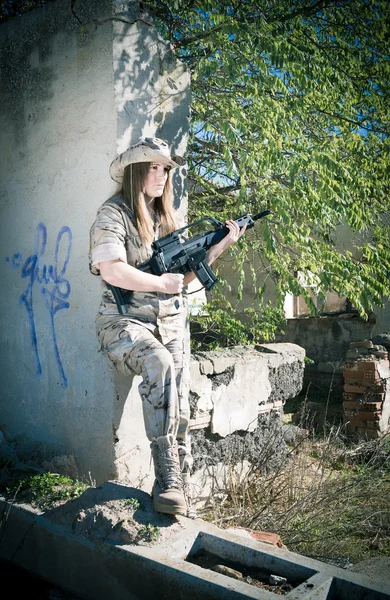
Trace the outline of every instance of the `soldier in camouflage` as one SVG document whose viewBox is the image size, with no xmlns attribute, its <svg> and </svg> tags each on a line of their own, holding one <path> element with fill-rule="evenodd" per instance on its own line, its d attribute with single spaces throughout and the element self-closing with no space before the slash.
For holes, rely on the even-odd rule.
<svg viewBox="0 0 390 600">
<path fill-rule="evenodd" d="M 103 351 L 121 373 L 141 375 L 142 379 L 139 389 L 142 401 L 146 435 L 150 441 L 156 478 L 152 493 L 154 506 L 157 511 L 170 514 L 189 514 L 189 477 L 192 463 L 190 441 L 188 433 L 189 417 L 188 391 L 189 361 L 187 340 L 188 320 L 186 286 L 195 276 L 191 273 L 184 275 L 166 273 L 159 276 L 137 270 L 137 266 L 149 259 L 152 253 L 151 245 L 154 240 L 173 231 L 181 225 L 173 208 L 171 170 L 184 164 L 182 157 L 172 156 L 166 143 L 156 138 L 144 138 L 116 158 L 110 166 L 111 178 L 122 184 L 121 193 L 109 199 L 100 207 L 90 232 L 90 272 L 102 276 L 103 294 L 96 321 L 97 334 Z M 229 234 L 209 251 L 207 258 L 209 265 L 242 234 L 234 221 L 228 221 Z M 115 301 L 107 283 L 131 291 L 126 315 L 119 314 Z"/>
</svg>

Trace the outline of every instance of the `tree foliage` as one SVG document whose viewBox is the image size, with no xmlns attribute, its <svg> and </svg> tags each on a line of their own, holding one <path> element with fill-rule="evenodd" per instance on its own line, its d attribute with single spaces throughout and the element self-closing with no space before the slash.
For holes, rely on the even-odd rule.
<svg viewBox="0 0 390 600">
<path fill-rule="evenodd" d="M 192 129 L 189 150 L 190 177 L 193 183 L 190 193 L 190 219 L 210 213 L 220 219 L 248 212 L 256 213 L 268 207 L 274 213 L 257 228 L 261 235 L 248 234 L 241 241 L 240 266 L 244 265 L 253 250 L 263 260 L 265 269 L 276 285 L 277 307 L 281 307 L 287 290 L 298 296 L 305 291 L 296 273 L 304 273 L 315 286 L 319 295 L 331 290 L 349 298 L 360 314 L 365 316 L 390 295 L 389 202 L 389 55 L 388 47 L 390 3 L 378 0 L 238 0 L 234 2 L 203 0 L 156 1 L 152 4 L 157 26 L 163 38 L 170 41 L 178 58 L 188 65 L 192 78 Z M 336 245 L 339 225 L 349 225 L 351 233 L 350 249 L 342 250 Z M 260 296 L 264 289 L 254 276 L 254 296 Z"/>
</svg>

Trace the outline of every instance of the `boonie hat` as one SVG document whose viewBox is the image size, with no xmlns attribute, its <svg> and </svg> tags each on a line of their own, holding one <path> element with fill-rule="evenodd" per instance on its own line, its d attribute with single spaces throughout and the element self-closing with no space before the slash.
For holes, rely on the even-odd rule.
<svg viewBox="0 0 390 600">
<path fill-rule="evenodd" d="M 140 139 L 136 144 L 132 145 L 125 151 L 115 158 L 112 162 L 109 169 L 111 178 L 118 183 L 122 182 L 125 167 L 131 164 L 145 162 L 160 162 L 172 168 L 176 168 L 184 165 L 186 161 L 182 157 L 175 155 L 171 155 L 168 144 L 164 141 L 158 138 L 152 138 L 146 137 Z"/>
</svg>

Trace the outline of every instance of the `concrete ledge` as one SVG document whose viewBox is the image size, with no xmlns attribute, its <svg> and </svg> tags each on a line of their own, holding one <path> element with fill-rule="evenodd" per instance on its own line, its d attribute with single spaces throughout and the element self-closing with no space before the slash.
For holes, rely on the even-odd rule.
<svg viewBox="0 0 390 600">
<path fill-rule="evenodd" d="M 270 344 L 252 346 L 239 346 L 219 351 L 199 352 L 192 354 L 190 366 L 190 390 L 191 412 L 190 429 L 200 429 L 209 426 L 212 434 L 217 434 L 223 437 L 238 431 L 254 431 L 257 426 L 257 415 L 281 408 L 286 400 L 299 394 L 302 388 L 303 380 L 305 350 L 296 344 L 286 343 Z"/>
<path fill-rule="evenodd" d="M 238 533 L 229 533 L 201 520 L 192 521 L 185 518 L 172 519 L 172 525 L 179 523 L 180 529 L 167 539 L 150 547 L 102 542 L 95 543 L 54 522 L 45 515 L 25 505 L 10 505 L 0 497 L 0 511 L 4 517 L 0 549 L 0 557 L 26 569 L 34 574 L 87 599 L 96 600 L 147 600 L 156 598 L 181 600 L 246 599 L 272 600 L 280 595 L 201 567 L 185 560 L 200 551 L 209 552 L 218 556 L 222 560 L 229 560 L 244 566 L 257 567 L 263 571 L 287 578 L 295 586 L 285 597 L 291 600 L 305 599 L 334 600 L 390 600 L 390 585 L 370 577 L 337 568 L 267 544 L 241 537 Z M 109 482 L 100 487 L 109 499 L 114 486 Z M 129 488 L 129 494 L 142 492 Z"/>
<path fill-rule="evenodd" d="M 214 483 L 214 473 L 209 473 L 219 466 L 231 467 L 231 459 L 239 468 L 244 458 L 255 465 L 264 452 L 264 448 L 272 445 L 271 458 L 268 464 L 269 469 L 277 468 L 287 452 L 287 447 L 283 440 L 281 416 L 284 402 L 300 393 L 303 383 L 305 350 L 296 344 L 286 343 L 276 343 L 257 346 L 244 346 L 215 351 L 192 353 L 190 363 L 190 402 L 191 416 L 190 425 L 195 479 L 202 491 L 202 502 L 206 500 L 206 492 Z M 136 375 L 133 379 L 114 372 L 118 398 L 115 404 L 112 424 L 115 435 L 114 451 L 116 472 L 105 479 L 117 479 L 130 485 L 139 487 L 148 492 L 152 489 L 154 474 L 150 466 L 150 447 L 146 436 L 139 434 L 145 429 L 138 387 L 142 379 Z"/>
</svg>

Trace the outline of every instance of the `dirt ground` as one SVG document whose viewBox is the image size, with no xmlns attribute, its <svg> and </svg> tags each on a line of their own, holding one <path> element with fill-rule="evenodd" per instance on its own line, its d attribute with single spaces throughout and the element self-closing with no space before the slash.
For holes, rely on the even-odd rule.
<svg viewBox="0 0 390 600">
<path fill-rule="evenodd" d="M 116 544 L 125 545 L 133 544 L 150 546 L 167 540 L 177 535 L 184 527 L 177 517 L 155 513 L 150 495 L 136 488 L 126 486 L 118 482 L 109 481 L 97 488 L 88 488 L 80 497 L 45 512 L 45 517 L 69 530 L 74 534 L 82 536 L 94 542 L 111 542 Z"/>
</svg>

